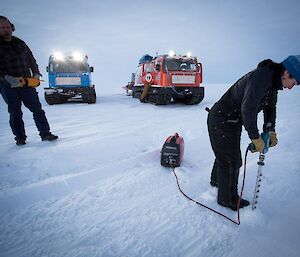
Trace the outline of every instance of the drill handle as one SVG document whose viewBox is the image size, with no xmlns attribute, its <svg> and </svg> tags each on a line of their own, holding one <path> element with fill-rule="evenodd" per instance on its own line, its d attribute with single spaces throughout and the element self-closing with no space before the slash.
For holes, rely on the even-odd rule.
<svg viewBox="0 0 300 257">
<path fill-rule="evenodd" d="M 264 142 L 264 145 L 263 154 L 267 153 L 269 149 L 270 141 L 269 131 L 261 133 L 260 137 L 261 137 Z M 255 145 L 252 143 L 249 144 L 247 149 L 253 153 L 255 152 Z"/>
</svg>

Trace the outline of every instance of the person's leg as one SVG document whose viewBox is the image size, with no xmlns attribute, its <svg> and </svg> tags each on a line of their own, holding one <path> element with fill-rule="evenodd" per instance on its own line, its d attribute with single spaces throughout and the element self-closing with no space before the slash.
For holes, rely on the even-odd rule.
<svg viewBox="0 0 300 257">
<path fill-rule="evenodd" d="M 208 122 L 208 127 L 211 144 L 216 158 L 215 161 L 211 176 L 211 183 L 217 181 L 218 191 L 218 203 L 223 206 L 236 210 L 238 196 L 237 189 L 239 170 L 242 164 L 242 161 L 240 147 L 240 141 L 242 128 L 241 124 L 229 124 L 225 122 L 227 121 L 216 116 L 209 115 Z M 249 202 L 242 199 L 240 207 L 246 206 Z"/>
<path fill-rule="evenodd" d="M 228 141 L 224 141 L 224 133 L 222 124 L 224 119 L 210 113 L 209 112 L 208 119 L 208 130 L 211 144 L 215 157 L 214 165 L 211 174 L 211 180 L 210 184 L 213 186 L 218 186 L 218 203 L 222 205 L 228 204 L 229 200 L 228 191 L 229 177 L 229 173 L 227 165 L 226 151 L 230 151 L 228 144 L 224 144 Z"/>
<path fill-rule="evenodd" d="M 40 102 L 38 96 L 36 89 L 32 88 L 23 88 L 21 92 L 21 97 L 24 104 L 33 114 L 33 118 L 40 135 L 42 138 L 50 133 L 50 129 L 49 124 L 45 115 L 45 114 L 44 110 L 43 110 Z"/>
<path fill-rule="evenodd" d="M 15 135 L 15 139 L 17 142 L 17 144 L 25 144 L 26 137 L 23 119 L 22 118 L 23 114 L 21 108 L 21 98 L 18 89 L 12 89 L 8 83 L 5 80 L 1 79 L 0 81 L 1 93 L 5 102 L 7 103 L 8 107 L 8 111 L 10 115 L 9 123 L 13 133 Z"/>
<path fill-rule="evenodd" d="M 242 128 L 241 127 L 236 129 L 236 131 L 232 133 L 231 138 L 232 136 L 232 151 L 231 153 L 229 171 L 230 169 L 229 176 L 229 207 L 234 210 L 237 210 L 237 206 L 239 198 L 238 190 L 238 186 L 239 170 L 242 165 L 242 157 L 240 148 L 240 144 Z M 240 208 L 242 208 L 250 204 L 247 200 L 241 199 L 240 204 Z"/>
<path fill-rule="evenodd" d="M 211 177 L 210 182 L 211 186 L 218 187 L 218 169 L 217 160 L 215 159 L 213 167 L 211 174 Z"/>
<path fill-rule="evenodd" d="M 218 183 L 218 191 L 217 200 L 218 204 L 222 205 L 223 206 L 227 206 L 229 201 L 229 169 L 227 165 L 223 163 L 221 165 L 220 161 L 217 169 Z"/>
<path fill-rule="evenodd" d="M 238 187 L 239 168 L 239 166 L 233 163 L 230 166 L 229 185 L 229 208 L 234 209 L 232 210 L 237 210 L 238 200 L 239 200 Z M 249 205 L 250 204 L 249 201 L 245 200 L 246 199 L 241 199 L 239 208 L 242 208 Z"/>
</svg>

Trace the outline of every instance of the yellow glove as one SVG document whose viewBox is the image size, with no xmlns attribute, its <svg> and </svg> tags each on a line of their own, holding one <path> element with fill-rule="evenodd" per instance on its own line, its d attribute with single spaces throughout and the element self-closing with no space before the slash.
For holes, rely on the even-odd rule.
<svg viewBox="0 0 300 257">
<path fill-rule="evenodd" d="M 261 152 L 262 154 L 265 145 L 263 140 L 259 137 L 258 139 L 251 139 L 251 142 L 254 144 L 255 148 L 252 152 Z"/>
<path fill-rule="evenodd" d="M 273 146 L 277 145 L 278 141 L 276 132 L 272 131 L 270 131 L 269 134 L 270 138 L 270 142 L 269 146 L 271 147 L 275 147 Z"/>
<path fill-rule="evenodd" d="M 40 80 L 36 78 L 25 78 L 21 77 L 20 76 L 19 81 L 23 88 L 24 87 L 38 87 L 40 84 Z"/>
</svg>

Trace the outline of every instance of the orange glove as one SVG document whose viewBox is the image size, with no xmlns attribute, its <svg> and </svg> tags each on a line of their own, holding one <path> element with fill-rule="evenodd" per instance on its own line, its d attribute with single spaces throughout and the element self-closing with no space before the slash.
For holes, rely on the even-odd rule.
<svg viewBox="0 0 300 257">
<path fill-rule="evenodd" d="M 20 83 L 22 86 L 23 87 L 38 87 L 40 84 L 40 80 L 36 78 L 26 78 L 20 77 L 22 78 L 19 78 Z"/>
</svg>

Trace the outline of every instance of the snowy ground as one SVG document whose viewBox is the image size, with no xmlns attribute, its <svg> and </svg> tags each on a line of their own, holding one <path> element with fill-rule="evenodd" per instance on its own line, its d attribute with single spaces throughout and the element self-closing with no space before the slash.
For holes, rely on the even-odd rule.
<svg viewBox="0 0 300 257">
<path fill-rule="evenodd" d="M 131 256 L 161 256 L 165 257 L 186 256 L 299 256 L 300 248 L 299 232 L 300 228 L 300 163 L 299 110 L 300 88 L 279 93 L 277 131 L 279 135 L 279 144 L 267 154 L 258 206 L 254 212 L 250 207 L 241 210 L 241 226 L 236 225 L 213 213 L 192 203 L 182 196 L 177 188 L 175 179 L 171 171 L 160 166 L 160 150 L 165 138 L 178 131 L 185 140 L 184 162 L 177 172 L 183 190 L 193 198 L 235 219 L 237 213 L 217 205 L 216 200 L 217 191 L 208 184 L 214 157 L 209 143 L 206 123 L 207 113 L 203 108 L 210 107 L 225 91 L 228 85 L 206 85 L 206 96 L 203 102 L 196 106 L 188 106 L 177 104 L 162 106 L 141 103 L 119 92 L 102 95 L 99 88 L 97 103 L 93 105 L 83 104 L 69 104 L 50 106 L 46 104 L 41 94 L 41 100 L 53 132 L 61 137 L 55 142 L 41 142 L 29 111 L 24 108 L 24 117 L 28 139 L 25 146 L 16 146 L 8 124 L 7 108 L 1 97 L 0 108 L 0 256 L 35 256 L 39 257 L 54 256 Z M 244 193 L 245 199 L 252 199 L 257 170 L 258 154 L 249 154 L 247 162 L 247 173 Z M 242 152 L 246 150 L 249 140 L 244 132 L 242 140 Z"/>
</svg>

